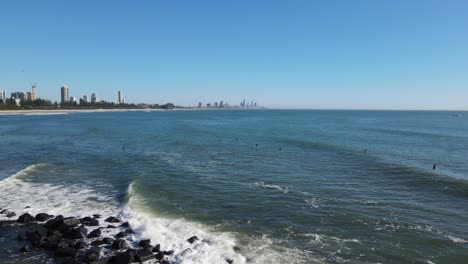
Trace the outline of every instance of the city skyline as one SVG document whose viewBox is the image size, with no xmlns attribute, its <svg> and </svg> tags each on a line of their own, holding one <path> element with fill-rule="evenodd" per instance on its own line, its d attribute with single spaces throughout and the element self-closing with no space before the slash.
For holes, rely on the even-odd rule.
<svg viewBox="0 0 468 264">
<path fill-rule="evenodd" d="M 2 30 L 0 77 L 0 89 L 9 91 L 26 90 L 29 86 L 21 71 L 26 70 L 29 78 L 37 83 L 38 94 L 54 101 L 60 101 L 55 89 L 65 83 L 74 90 L 75 97 L 95 92 L 105 101 L 115 101 L 115 89 L 125 89 L 127 102 L 172 102 L 182 105 L 196 105 L 199 101 L 214 102 L 222 98 L 236 103 L 251 98 L 270 108 L 359 109 L 468 109 L 468 80 L 464 77 L 468 71 L 468 36 L 466 32 L 468 1 L 430 2 L 419 0 L 409 2 L 400 0 L 382 3 L 362 0 L 344 3 L 335 1 L 325 2 L 296 1 L 291 3 L 276 1 L 266 3 L 241 0 L 231 3 L 204 0 L 196 3 L 181 3 L 145 1 L 134 4 L 108 1 L 67 3 L 52 1 L 25 1 L 29 4 L 7 2 L 2 8 L 5 12 L 0 18 Z M 102 20 L 102 12 L 115 14 Z M 60 14 L 67 14 L 67 19 L 61 19 Z"/>
</svg>

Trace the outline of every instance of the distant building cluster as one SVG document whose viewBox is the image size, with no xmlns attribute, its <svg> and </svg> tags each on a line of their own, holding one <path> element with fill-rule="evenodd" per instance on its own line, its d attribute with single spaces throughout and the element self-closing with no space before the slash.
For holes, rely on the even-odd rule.
<svg viewBox="0 0 468 264">
<path fill-rule="evenodd" d="M 15 100 L 16 104 L 19 106 L 22 100 L 23 101 L 35 101 L 36 99 L 36 85 L 32 83 L 31 91 L 23 92 L 19 91 L 13 92 L 11 93 L 9 98 L 6 95 L 6 91 L 2 90 L 0 90 L 0 101 L 4 103 L 7 99 L 10 99 Z"/>
<path fill-rule="evenodd" d="M 226 102 L 223 101 L 211 103 L 206 103 L 208 104 L 204 105 L 200 101 L 197 108 L 255 108 L 257 107 L 257 103 L 253 101 L 252 101 L 249 103 L 244 100 L 238 105 L 230 105 Z"/>
<path fill-rule="evenodd" d="M 70 96 L 70 90 L 67 85 L 63 85 L 60 90 L 61 90 L 61 103 L 64 104 L 68 103 L 77 104 L 77 98 L 73 96 Z M 81 105 L 91 103 L 91 104 L 95 104 L 99 102 L 97 95 L 95 93 L 91 93 L 90 102 L 87 95 L 83 95 L 79 100 L 79 104 Z M 118 93 L 118 104 L 125 104 L 125 100 L 123 96 L 123 94 L 121 90 L 119 90 Z"/>
</svg>

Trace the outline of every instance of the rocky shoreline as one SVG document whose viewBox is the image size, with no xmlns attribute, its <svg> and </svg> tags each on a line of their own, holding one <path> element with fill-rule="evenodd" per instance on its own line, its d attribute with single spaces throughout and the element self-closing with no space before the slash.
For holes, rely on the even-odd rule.
<svg viewBox="0 0 468 264">
<path fill-rule="evenodd" d="M 123 222 L 113 215 L 103 220 L 98 214 L 81 218 L 50 215 L 46 213 L 40 213 L 35 216 L 26 213 L 21 215 L 15 220 L 0 221 L 0 231 L 16 226 L 23 226 L 27 231 L 19 231 L 16 238 L 22 243 L 22 247 L 18 249 L 21 254 L 31 254 L 35 252 L 47 252 L 58 261 L 65 264 L 85 263 L 96 264 L 120 264 L 135 263 L 148 264 L 152 263 L 169 264 L 173 263 L 169 258 L 174 254 L 174 250 L 161 250 L 160 244 L 154 244 L 148 239 L 127 242 L 126 237 L 135 233 L 128 222 Z M 16 216 L 14 212 L 0 208 L 0 213 L 3 217 L 12 218 Z M 187 239 L 188 243 L 192 244 L 199 240 L 198 236 L 193 236 Z M 232 259 L 226 259 L 226 263 L 233 263 Z"/>
</svg>

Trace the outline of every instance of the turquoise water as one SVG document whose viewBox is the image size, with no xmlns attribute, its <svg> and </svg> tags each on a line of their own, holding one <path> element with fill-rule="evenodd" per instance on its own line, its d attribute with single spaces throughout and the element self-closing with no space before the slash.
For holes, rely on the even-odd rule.
<svg viewBox="0 0 468 264">
<path fill-rule="evenodd" d="M 173 111 L 0 116 L 0 180 L 0 207 L 19 212 L 63 214 L 81 216 L 97 213 L 116 215 L 129 221 L 137 233 L 128 240 L 148 238 L 175 252 L 174 263 L 223 263 L 227 257 L 237 263 L 468 263 L 468 113 L 409 111 L 350 111 L 254 110 L 249 111 Z M 0 237 L 0 256 L 17 257 L 28 263 L 43 262 L 42 258 L 26 258 L 19 256 Z M 195 234 L 201 238 L 198 244 L 191 245 L 184 241 Z"/>
</svg>

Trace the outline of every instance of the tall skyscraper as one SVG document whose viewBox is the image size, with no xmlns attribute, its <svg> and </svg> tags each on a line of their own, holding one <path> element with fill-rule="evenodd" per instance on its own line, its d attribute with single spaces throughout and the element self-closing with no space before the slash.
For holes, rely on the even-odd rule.
<svg viewBox="0 0 468 264">
<path fill-rule="evenodd" d="M 88 99 L 87 95 L 84 95 L 82 99 L 84 103 L 88 103 Z"/>
<path fill-rule="evenodd" d="M 199 102 L 198 107 L 198 108 L 202 108 L 202 102 Z"/>
<path fill-rule="evenodd" d="M 95 93 L 94 92 L 91 96 L 91 103 L 97 103 L 97 97 Z"/>
<path fill-rule="evenodd" d="M 31 100 L 34 101 L 36 100 L 36 85 L 34 85 L 36 84 L 32 85 L 31 94 Z"/>
<path fill-rule="evenodd" d="M 71 96 L 69 102 L 72 103 L 76 103 L 76 97 Z"/>
<path fill-rule="evenodd" d="M 12 98 L 20 100 L 22 101 L 26 99 L 26 95 L 22 92 L 13 92 L 15 93 L 11 93 L 11 97 L 14 97 Z"/>
<path fill-rule="evenodd" d="M 32 99 L 32 93 L 30 92 L 26 92 L 26 99 L 27 101 L 31 101 Z"/>
<path fill-rule="evenodd" d="M 122 91 L 120 89 L 118 92 L 118 103 L 120 104 L 124 104 L 125 102 Z"/>
<path fill-rule="evenodd" d="M 6 92 L 2 90 L 0 90 L 0 100 L 1 100 L 5 101 L 6 99 Z"/>
<path fill-rule="evenodd" d="M 61 102 L 62 104 L 68 102 L 69 98 L 69 88 L 65 85 L 64 84 L 61 88 Z"/>
</svg>

